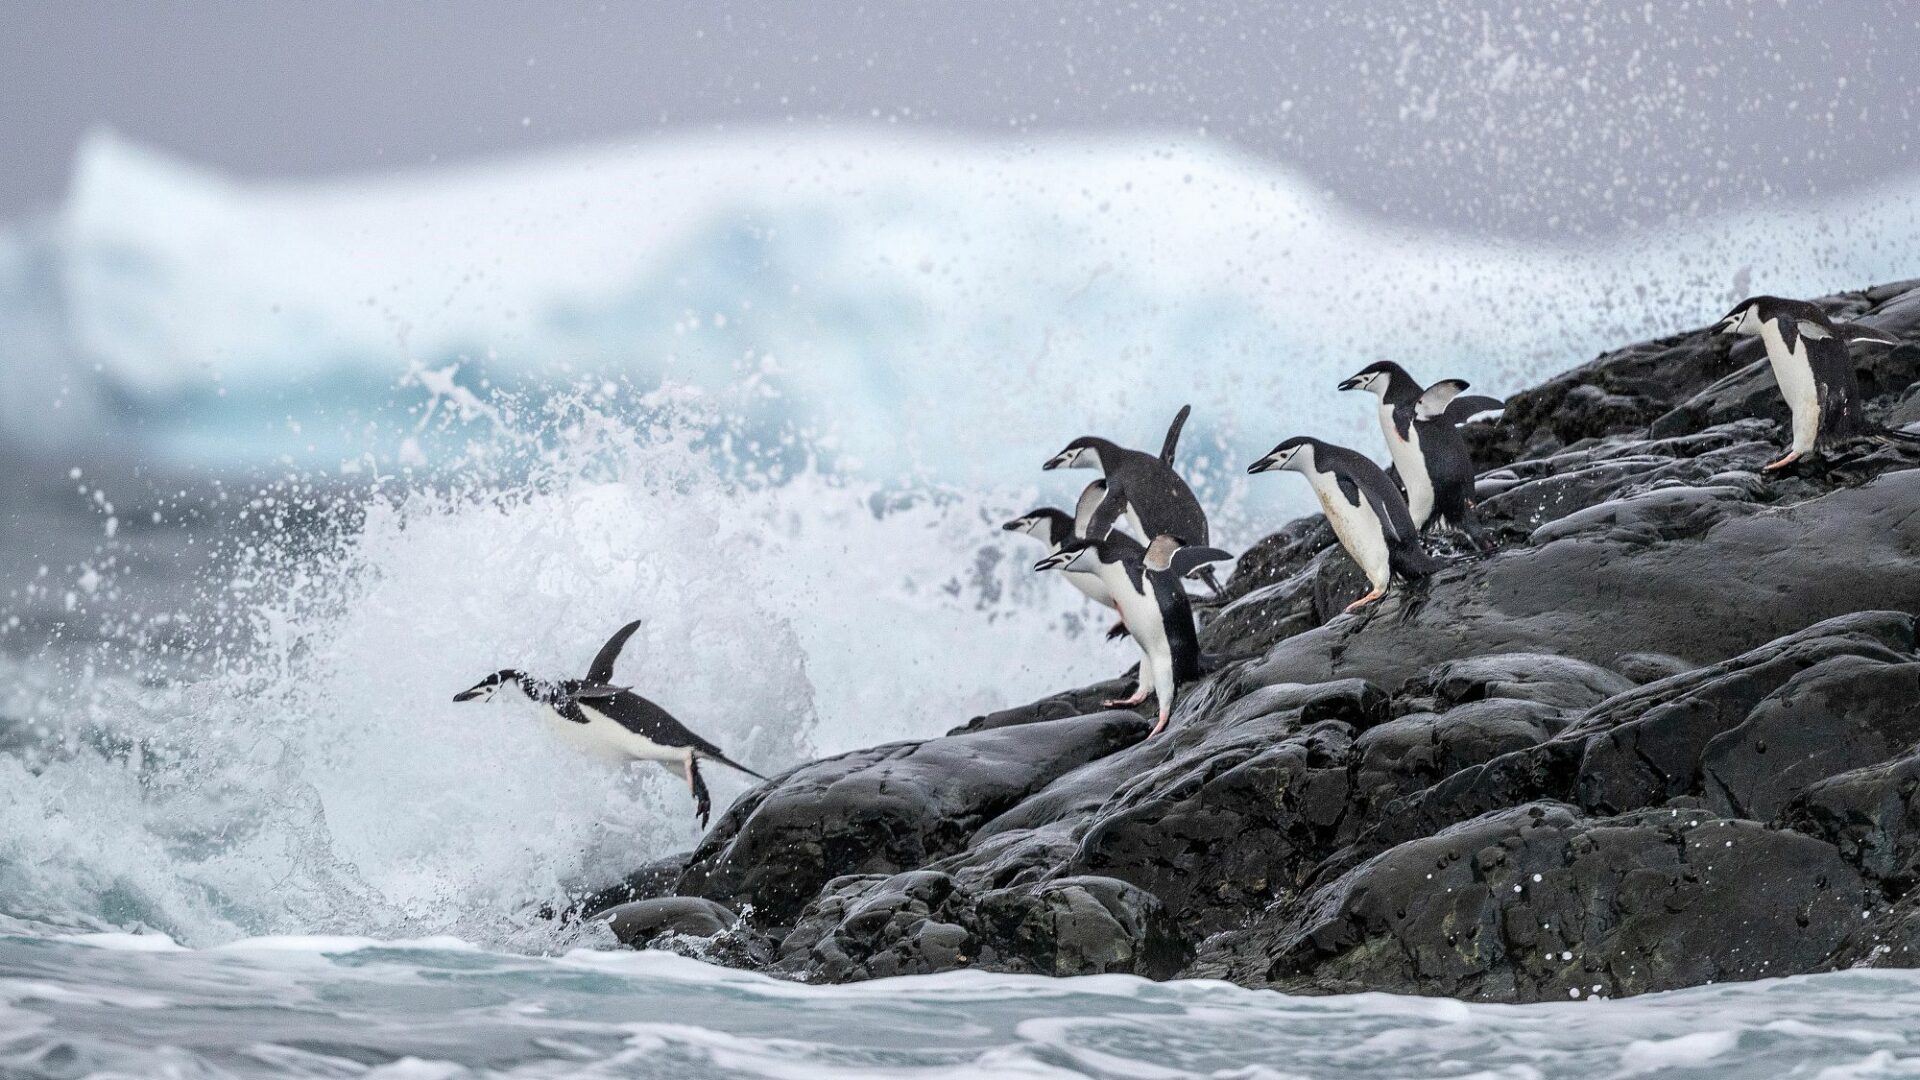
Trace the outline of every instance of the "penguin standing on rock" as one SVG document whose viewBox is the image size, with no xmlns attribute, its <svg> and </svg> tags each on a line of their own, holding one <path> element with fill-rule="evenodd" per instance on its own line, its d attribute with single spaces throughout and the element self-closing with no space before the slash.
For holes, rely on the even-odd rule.
<svg viewBox="0 0 1920 1080">
<path fill-rule="evenodd" d="M 1713 326 L 1713 333 L 1760 337 L 1777 383 L 1792 415 L 1790 452 L 1763 467 L 1768 471 L 1780 470 L 1818 448 L 1825 448 L 1848 438 L 1863 436 L 1920 444 L 1920 434 L 1890 430 L 1865 418 L 1855 369 L 1847 345 L 1856 341 L 1898 345 L 1899 339 L 1887 333 L 1852 323 L 1836 324 L 1816 304 L 1761 295 L 1742 302 Z"/>
<path fill-rule="evenodd" d="M 1278 470 L 1296 471 L 1306 476 L 1338 540 L 1371 582 L 1372 590 L 1345 608 L 1349 614 L 1384 597 L 1394 576 L 1415 581 L 1423 580 L 1444 565 L 1424 551 L 1403 497 L 1384 472 L 1373 461 L 1353 451 L 1309 437 L 1289 438 L 1247 469 L 1252 474 Z"/>
<path fill-rule="evenodd" d="M 1173 536 L 1188 544 L 1205 545 L 1211 536 L 1206 515 L 1192 489 L 1171 465 L 1174 447 L 1191 406 L 1183 407 L 1170 429 L 1160 457 L 1122 447 L 1104 438 L 1088 435 L 1074 440 L 1043 465 L 1043 469 L 1082 468 L 1101 470 L 1106 483 L 1105 494 L 1091 513 L 1084 532 L 1088 539 L 1105 539 L 1123 513 L 1142 537 Z M 1193 569 L 1218 596 L 1222 590 L 1211 568 L 1203 563 Z"/>
<path fill-rule="evenodd" d="M 1470 385 L 1463 380 L 1447 379 L 1425 389 L 1395 362 L 1381 362 L 1370 365 L 1338 385 L 1340 390 L 1371 391 L 1379 400 L 1379 417 L 1389 452 L 1405 490 L 1408 510 L 1415 528 L 1424 531 L 1431 526 L 1464 532 L 1479 546 L 1483 542 L 1473 511 L 1474 472 L 1471 454 L 1457 427 L 1478 414 L 1503 409 L 1504 402 L 1485 396 L 1461 396 Z"/>
<path fill-rule="evenodd" d="M 596 655 L 585 679 L 552 681 L 534 678 L 516 669 L 501 669 L 453 698 L 455 702 L 486 701 L 503 692 L 538 704 L 564 737 L 583 748 L 613 759 L 654 761 L 682 774 L 689 786 L 702 827 L 707 827 L 712 799 L 697 766 L 700 759 L 712 760 L 763 781 L 767 778 L 727 758 L 717 747 L 695 734 L 660 707 L 624 687 L 610 685 L 616 661 L 627 641 L 641 624 L 637 619 L 618 630 Z"/>
<path fill-rule="evenodd" d="M 1096 574 L 1115 598 L 1123 621 L 1142 654 L 1136 692 L 1129 698 L 1105 702 L 1110 707 L 1133 707 L 1152 695 L 1157 698 L 1158 720 L 1150 735 L 1157 735 L 1166 727 L 1178 688 L 1202 676 L 1202 658 L 1190 603 L 1180 580 L 1204 564 L 1231 558 L 1226 552 L 1211 548 L 1189 546 L 1170 536 L 1159 536 L 1145 549 L 1124 537 L 1074 540 L 1036 563 L 1035 570 L 1057 569 Z"/>
</svg>

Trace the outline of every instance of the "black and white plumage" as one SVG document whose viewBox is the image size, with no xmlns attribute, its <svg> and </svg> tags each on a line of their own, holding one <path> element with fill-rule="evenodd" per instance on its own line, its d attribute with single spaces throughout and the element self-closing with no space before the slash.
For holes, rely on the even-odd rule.
<svg viewBox="0 0 1920 1080">
<path fill-rule="evenodd" d="M 1202 658 L 1190 603 L 1180 580 L 1202 565 L 1232 557 L 1217 549 L 1183 544 L 1173 536 L 1160 536 L 1144 549 L 1127 537 L 1075 540 L 1036 563 L 1035 570 L 1057 569 L 1097 574 L 1115 598 L 1120 614 L 1142 655 L 1136 692 L 1129 698 L 1106 702 L 1110 706 L 1134 706 L 1155 695 L 1159 719 L 1150 734 L 1157 734 L 1167 726 L 1178 689 L 1202 676 Z"/>
<path fill-rule="evenodd" d="M 596 655 L 584 679 L 550 680 L 535 678 L 515 668 L 498 671 L 453 698 L 455 702 L 486 701 L 501 693 L 523 697 L 540 707 L 565 738 L 582 748 L 613 759 L 654 761 L 685 776 L 703 828 L 708 824 L 712 800 L 697 765 L 701 758 L 714 761 L 761 780 L 765 777 L 727 758 L 720 749 L 694 733 L 661 707 L 623 687 L 612 685 L 614 667 L 625 644 L 641 624 L 637 619 L 618 630 Z"/>
<path fill-rule="evenodd" d="M 1195 494 L 1171 464 L 1180 431 L 1191 408 L 1184 406 L 1169 430 L 1160 457 L 1129 449 L 1101 437 L 1085 436 L 1074 440 L 1043 465 L 1043 469 L 1086 468 L 1102 471 L 1106 484 L 1104 495 L 1089 516 L 1083 534 L 1090 539 L 1105 539 L 1123 515 L 1142 537 L 1173 536 L 1187 544 L 1204 546 L 1211 537 L 1207 517 Z M 1221 589 L 1209 566 L 1202 564 L 1194 570 L 1218 595 Z"/>
<path fill-rule="evenodd" d="M 1743 301 L 1713 326 L 1714 333 L 1761 337 L 1774 376 L 1792 415 L 1790 452 L 1764 467 L 1769 471 L 1780 469 L 1812 452 L 1849 438 L 1866 436 L 1920 443 L 1920 435 L 1890 430 L 1865 418 L 1855 365 L 1848 352 L 1848 344 L 1856 341 L 1898 345 L 1898 337 L 1853 323 L 1835 324 L 1817 304 L 1761 295 Z"/>
<path fill-rule="evenodd" d="M 1373 590 L 1346 607 L 1350 613 L 1383 597 L 1395 576 L 1418 582 L 1444 565 L 1424 551 L 1401 492 L 1375 463 L 1359 453 L 1303 435 L 1287 439 L 1248 468 L 1249 473 L 1283 470 L 1301 472 L 1308 480 L 1342 546 L 1368 578 Z"/>
<path fill-rule="evenodd" d="M 1002 525 L 1003 530 L 1016 532 L 1035 537 L 1047 545 L 1049 555 L 1060 552 L 1067 544 L 1083 537 L 1076 524 L 1076 519 L 1055 508 L 1043 506 Z M 1073 587 L 1094 602 L 1117 612 L 1119 605 L 1099 575 L 1088 571 L 1067 570 L 1064 575 Z M 1083 521 L 1090 504 L 1095 504 L 1104 494 L 1104 484 L 1096 481 L 1083 493 L 1080 503 Z M 1133 538 L 1116 530 L 1108 537 L 1117 544 L 1143 551 Z M 1122 619 L 1106 634 L 1109 639 L 1123 636 L 1128 632 Z"/>
<path fill-rule="evenodd" d="M 1432 526 L 1463 531 L 1479 545 L 1482 535 L 1473 513 L 1474 470 L 1470 452 L 1457 427 L 1478 414 L 1500 410 L 1505 404 L 1491 397 L 1462 395 L 1469 385 L 1465 380 L 1449 379 L 1424 388 L 1397 364 L 1389 361 L 1370 365 L 1338 385 L 1340 390 L 1365 390 L 1379 398 L 1379 418 L 1389 453 L 1405 491 L 1409 513 L 1417 530 Z"/>
</svg>

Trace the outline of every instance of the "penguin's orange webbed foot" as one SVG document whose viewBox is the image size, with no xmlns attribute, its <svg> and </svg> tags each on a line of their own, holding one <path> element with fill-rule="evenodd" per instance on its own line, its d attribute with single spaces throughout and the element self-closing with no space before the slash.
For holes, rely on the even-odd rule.
<svg viewBox="0 0 1920 1080">
<path fill-rule="evenodd" d="M 1353 613 L 1377 601 L 1385 595 L 1385 589 L 1375 589 L 1347 606 L 1344 610 L 1345 613 Z"/>
<path fill-rule="evenodd" d="M 1776 471 L 1798 460 L 1801 456 L 1800 452 L 1794 451 L 1773 462 L 1763 466 L 1763 471 Z"/>
<path fill-rule="evenodd" d="M 1148 739 L 1161 734 L 1165 729 L 1169 720 L 1169 715 L 1165 710 L 1159 713 L 1157 722 L 1153 729 L 1149 732 Z"/>
</svg>

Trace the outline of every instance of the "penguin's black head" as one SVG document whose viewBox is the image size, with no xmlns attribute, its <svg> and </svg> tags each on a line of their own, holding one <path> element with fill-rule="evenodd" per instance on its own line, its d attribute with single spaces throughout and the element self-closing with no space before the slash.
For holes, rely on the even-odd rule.
<svg viewBox="0 0 1920 1080">
<path fill-rule="evenodd" d="M 1415 385 L 1406 371 L 1393 361 L 1383 361 L 1369 365 L 1339 384 L 1338 389 L 1342 391 L 1353 390 L 1366 390 L 1384 398 L 1390 389 L 1400 383 L 1411 387 Z"/>
<path fill-rule="evenodd" d="M 1061 468 L 1083 468 L 1099 470 L 1104 468 L 1102 454 L 1114 445 L 1107 440 L 1090 436 L 1074 439 L 1061 451 L 1043 465 L 1043 470 L 1049 471 Z"/>
<path fill-rule="evenodd" d="M 1037 562 L 1034 567 L 1037 572 L 1055 569 L 1093 571 L 1099 556 L 1100 542 L 1076 538 L 1070 539 L 1057 550 Z"/>
<path fill-rule="evenodd" d="M 1733 334 L 1747 336 L 1760 333 L 1760 324 L 1764 320 L 1766 311 L 1779 302 L 1776 297 L 1758 296 L 1742 301 L 1712 327 L 1710 334 Z"/>
<path fill-rule="evenodd" d="M 1052 546 L 1057 546 L 1073 537 L 1073 519 L 1062 511 L 1049 507 L 1034 509 L 1023 516 L 1007 522 L 1002 526 L 1003 530 L 1022 533 L 1035 537 Z"/>
<path fill-rule="evenodd" d="M 453 702 L 486 701 L 491 700 L 494 695 L 504 687 L 510 685 L 521 688 L 524 692 L 526 680 L 525 673 L 515 669 L 503 669 L 488 676 L 472 687 L 455 695 Z"/>
<path fill-rule="evenodd" d="M 1281 442 L 1267 455 L 1247 467 L 1250 474 L 1279 470 L 1289 470 L 1299 471 L 1312 465 L 1317 441 L 1308 436 L 1296 436 Z"/>
</svg>

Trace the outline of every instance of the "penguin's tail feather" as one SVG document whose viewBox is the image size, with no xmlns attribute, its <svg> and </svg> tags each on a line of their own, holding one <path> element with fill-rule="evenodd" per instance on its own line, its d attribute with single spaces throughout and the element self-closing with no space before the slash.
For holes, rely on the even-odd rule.
<svg viewBox="0 0 1920 1080">
<path fill-rule="evenodd" d="M 696 758 L 705 757 L 709 759 L 764 782 L 769 778 L 732 760 L 715 750 L 704 750 L 696 754 Z"/>
</svg>

